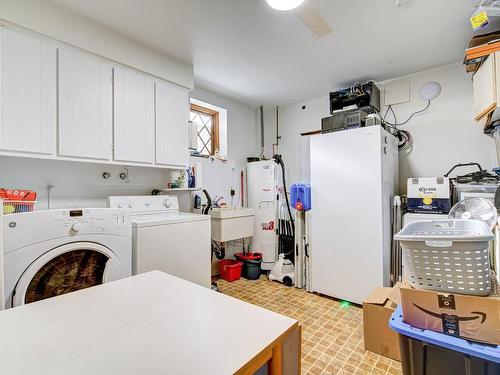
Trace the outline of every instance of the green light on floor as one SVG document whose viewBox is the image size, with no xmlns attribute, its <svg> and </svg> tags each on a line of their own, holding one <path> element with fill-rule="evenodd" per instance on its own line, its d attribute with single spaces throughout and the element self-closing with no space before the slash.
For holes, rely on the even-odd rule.
<svg viewBox="0 0 500 375">
<path fill-rule="evenodd" d="M 351 304 L 347 301 L 341 301 L 340 304 L 341 308 L 345 309 L 349 308 Z"/>
</svg>

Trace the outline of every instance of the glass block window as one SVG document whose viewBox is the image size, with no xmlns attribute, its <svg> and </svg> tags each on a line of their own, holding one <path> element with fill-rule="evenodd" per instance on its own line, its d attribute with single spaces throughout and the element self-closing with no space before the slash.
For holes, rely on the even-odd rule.
<svg viewBox="0 0 500 375">
<path fill-rule="evenodd" d="M 214 154 L 219 147 L 219 112 L 195 104 L 191 104 L 190 121 L 197 125 L 197 153 L 202 156 L 209 156 Z"/>
</svg>

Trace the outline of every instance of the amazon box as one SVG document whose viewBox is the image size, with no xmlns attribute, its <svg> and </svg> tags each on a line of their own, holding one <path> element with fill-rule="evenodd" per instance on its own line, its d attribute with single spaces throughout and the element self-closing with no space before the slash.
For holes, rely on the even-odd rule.
<svg viewBox="0 0 500 375">
<path fill-rule="evenodd" d="M 473 341 L 496 345 L 500 345 L 500 295 L 498 291 L 498 285 L 494 276 L 492 276 L 493 286 L 493 292 L 488 296 L 484 297 L 438 292 L 412 288 L 408 282 L 403 282 L 400 288 L 401 301 L 404 322 L 414 327 L 439 332 Z"/>
<path fill-rule="evenodd" d="M 399 288 L 397 284 L 394 288 L 376 288 L 365 300 L 363 304 L 364 345 L 366 350 L 400 361 L 400 351 L 397 333 L 389 328 L 388 323 L 392 314 L 400 301 L 399 296 Z"/>
</svg>

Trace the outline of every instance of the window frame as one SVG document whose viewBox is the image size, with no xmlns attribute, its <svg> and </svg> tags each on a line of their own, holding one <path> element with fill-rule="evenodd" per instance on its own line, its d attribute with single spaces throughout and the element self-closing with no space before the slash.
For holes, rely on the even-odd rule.
<svg viewBox="0 0 500 375">
<path fill-rule="evenodd" d="M 197 112 L 202 114 L 207 115 L 212 117 L 211 144 L 210 155 L 204 155 L 200 154 L 199 157 L 209 157 L 214 155 L 216 149 L 220 149 L 219 121 L 219 112 L 215 110 L 193 103 L 190 103 L 190 112 Z M 199 136 L 197 130 L 197 138 Z"/>
</svg>

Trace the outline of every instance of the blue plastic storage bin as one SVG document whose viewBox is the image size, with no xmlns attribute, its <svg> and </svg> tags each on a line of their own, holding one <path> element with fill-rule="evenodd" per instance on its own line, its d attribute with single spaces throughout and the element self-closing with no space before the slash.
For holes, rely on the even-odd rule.
<svg viewBox="0 0 500 375">
<path fill-rule="evenodd" d="M 306 211 L 311 209 L 311 189 L 310 184 L 304 183 L 292 184 L 290 193 L 291 195 L 291 205 L 297 209 Z"/>
<path fill-rule="evenodd" d="M 454 375 L 485 375 L 500 374 L 500 347 L 472 342 L 459 338 L 432 331 L 415 328 L 403 322 L 402 309 L 398 305 L 389 322 L 390 328 L 399 333 L 399 337 L 403 375 L 443 375 L 447 374 Z"/>
</svg>

